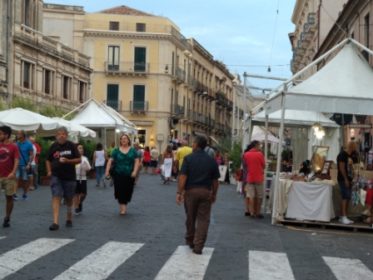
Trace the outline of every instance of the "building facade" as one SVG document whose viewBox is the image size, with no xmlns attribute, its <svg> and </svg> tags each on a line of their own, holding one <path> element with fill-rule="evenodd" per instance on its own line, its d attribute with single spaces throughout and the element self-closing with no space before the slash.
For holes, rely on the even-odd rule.
<svg viewBox="0 0 373 280">
<path fill-rule="evenodd" d="M 1 94 L 5 103 L 10 107 L 16 98 L 27 100 L 41 110 L 46 107 L 60 109 L 64 111 L 70 110 L 88 98 L 91 70 L 89 66 L 89 57 L 74 49 L 69 47 L 57 40 L 43 34 L 43 0 L 16 0 L 14 1 L 2 1 L 0 9 L 3 14 L 1 21 L 1 29 L 0 33 L 2 37 L 1 44 L 0 66 Z"/>
<path fill-rule="evenodd" d="M 348 0 L 297 0 L 293 12 L 291 21 L 295 24 L 295 31 L 289 34 L 293 52 L 293 57 L 291 61 L 291 70 L 294 74 L 299 71 L 314 60 L 315 55 L 319 51 L 320 47 L 329 35 L 328 35 L 344 6 Z M 309 76 L 313 70 L 312 70 L 305 74 L 305 76 Z"/>
<path fill-rule="evenodd" d="M 231 136 L 233 101 L 233 77 L 224 65 L 218 61 L 194 39 L 186 39 L 175 24 L 167 18 L 149 14 L 124 6 L 108 9 L 97 13 L 85 14 L 83 19 L 71 16 L 71 11 L 75 7 L 55 5 L 44 5 L 44 25 L 46 30 L 49 25 L 48 35 L 58 36 L 71 46 L 77 48 L 92 58 L 90 67 L 94 69 L 92 77 L 92 96 L 99 101 L 104 101 L 138 126 L 138 140 L 145 145 L 161 147 L 162 151 L 169 141 L 182 138 L 191 140 L 191 135 L 204 134 L 215 139 L 220 139 Z M 63 25 L 65 29 L 53 30 L 56 24 Z"/>
</svg>

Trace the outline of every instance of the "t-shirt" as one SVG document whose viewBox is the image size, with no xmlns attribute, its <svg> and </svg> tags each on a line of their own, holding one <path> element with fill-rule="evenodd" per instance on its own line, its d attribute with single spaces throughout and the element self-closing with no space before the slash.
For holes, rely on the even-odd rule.
<svg viewBox="0 0 373 280">
<path fill-rule="evenodd" d="M 150 152 L 151 156 L 151 160 L 154 161 L 158 161 L 159 153 L 157 149 L 153 148 L 153 150 L 152 148 Z"/>
<path fill-rule="evenodd" d="M 47 160 L 51 162 L 52 171 L 52 175 L 57 177 L 62 180 L 75 180 L 76 176 L 75 165 L 73 164 L 60 163 L 60 157 L 64 157 L 68 159 L 75 159 L 81 157 L 79 153 L 75 144 L 71 141 L 67 141 L 63 144 L 59 144 L 58 142 L 54 142 L 49 149 L 47 156 Z"/>
<path fill-rule="evenodd" d="M 86 156 L 81 156 L 81 163 L 75 165 L 76 175 L 76 180 L 87 180 L 87 170 L 88 172 L 91 168 L 91 166 Z"/>
<path fill-rule="evenodd" d="M 20 153 L 19 162 L 19 166 L 26 166 L 29 162 L 30 164 L 30 151 L 33 155 L 33 147 L 32 143 L 28 140 L 26 140 L 22 142 L 18 141 L 17 144 Z"/>
<path fill-rule="evenodd" d="M 146 162 L 150 162 L 151 158 L 150 153 L 150 151 L 144 150 L 143 157 L 143 161 Z"/>
<path fill-rule="evenodd" d="M 179 166 L 178 165 L 179 170 L 181 169 L 183 162 L 184 158 L 188 155 L 192 153 L 192 148 L 187 146 L 183 146 L 178 149 L 176 153 L 176 159 L 178 160 Z"/>
<path fill-rule="evenodd" d="M 244 160 L 248 169 L 246 180 L 247 183 L 255 183 L 259 184 L 263 183 L 264 179 L 264 171 L 265 163 L 264 156 L 262 152 L 254 148 L 244 154 Z"/>
<path fill-rule="evenodd" d="M 33 143 L 31 144 L 33 144 L 34 156 L 32 163 L 34 165 L 39 163 L 39 157 L 41 152 L 41 148 L 39 144 L 35 142 Z"/>
<path fill-rule="evenodd" d="M 337 180 L 340 181 L 344 181 L 344 178 L 339 168 L 339 163 L 342 162 L 344 166 L 345 172 L 346 173 L 349 180 L 352 181 L 353 177 L 353 174 L 352 161 L 349 155 L 346 151 L 342 151 L 338 154 L 337 159 L 337 165 L 338 171 Z M 351 160 L 351 164 L 350 165 L 349 160 Z"/>
<path fill-rule="evenodd" d="M 96 150 L 95 153 L 95 167 L 101 167 L 105 165 L 105 151 L 103 150 Z"/>
<path fill-rule="evenodd" d="M 130 176 L 134 169 L 135 159 L 139 158 L 138 157 L 138 153 L 135 149 L 131 147 L 126 154 L 119 150 L 121 149 L 115 148 L 112 152 L 112 158 L 114 162 L 114 173 L 120 175 Z"/>
<path fill-rule="evenodd" d="M 197 150 L 184 158 L 180 173 L 187 176 L 185 188 L 186 190 L 197 187 L 207 188 L 211 191 L 213 180 L 217 180 L 220 176 L 219 169 L 217 164 L 215 160 L 210 157 L 204 150 Z"/>
<path fill-rule="evenodd" d="M 3 178 L 8 177 L 9 175 L 12 171 L 14 167 L 14 161 L 19 158 L 19 151 L 17 145 L 16 145 L 12 143 L 7 143 L 9 144 L 0 144 L 0 177 Z"/>
</svg>

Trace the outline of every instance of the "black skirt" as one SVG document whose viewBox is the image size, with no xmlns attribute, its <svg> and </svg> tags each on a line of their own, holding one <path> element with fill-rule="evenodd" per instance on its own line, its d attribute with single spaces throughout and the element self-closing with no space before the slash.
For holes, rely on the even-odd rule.
<svg viewBox="0 0 373 280">
<path fill-rule="evenodd" d="M 134 188 L 134 183 L 135 179 L 130 176 L 122 175 L 115 174 L 113 177 L 114 183 L 114 195 L 115 199 L 117 199 L 120 204 L 128 204 L 131 200 Z"/>
</svg>

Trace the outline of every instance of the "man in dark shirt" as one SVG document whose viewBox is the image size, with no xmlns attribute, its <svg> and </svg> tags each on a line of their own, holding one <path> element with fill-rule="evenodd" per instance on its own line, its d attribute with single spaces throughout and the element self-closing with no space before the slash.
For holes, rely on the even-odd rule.
<svg viewBox="0 0 373 280">
<path fill-rule="evenodd" d="M 354 222 L 348 218 L 347 216 L 348 212 L 348 205 L 351 198 L 352 189 L 353 171 L 353 160 L 351 157 L 356 151 L 356 146 L 354 142 L 349 142 L 346 149 L 342 149 L 337 158 L 337 162 L 338 174 L 337 178 L 340 189 L 342 199 L 341 206 L 341 215 L 339 221 L 344 224 L 351 224 Z"/>
<path fill-rule="evenodd" d="M 53 143 L 49 149 L 46 162 L 47 176 L 52 176 L 51 181 L 52 200 L 53 220 L 53 224 L 48 228 L 52 231 L 59 230 L 59 210 L 62 197 L 64 197 L 67 208 L 67 214 L 66 227 L 72 227 L 72 208 L 73 198 L 75 194 L 76 180 L 76 176 L 75 165 L 81 162 L 81 157 L 75 144 L 67 140 L 68 134 L 67 130 L 64 128 L 59 128 L 56 137 L 56 142 Z"/>
<path fill-rule="evenodd" d="M 218 179 L 220 176 L 218 166 L 214 159 L 211 158 L 204 150 L 206 146 L 207 142 L 206 138 L 202 136 L 196 136 L 193 145 L 193 153 L 184 158 L 180 173 L 176 198 L 176 202 L 180 205 L 184 200 L 185 209 L 187 218 L 186 223 L 186 242 L 193 250 L 194 254 L 201 254 L 206 240 L 210 220 L 211 206 L 215 201 L 218 188 Z"/>
</svg>

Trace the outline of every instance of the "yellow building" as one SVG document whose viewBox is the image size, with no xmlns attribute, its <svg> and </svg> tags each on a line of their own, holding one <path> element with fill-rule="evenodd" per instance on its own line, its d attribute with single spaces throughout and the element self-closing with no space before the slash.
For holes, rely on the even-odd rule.
<svg viewBox="0 0 373 280">
<path fill-rule="evenodd" d="M 91 58 L 91 66 L 94 70 L 92 77 L 92 97 L 109 105 L 133 122 L 139 127 L 138 140 L 145 145 L 154 146 L 164 150 L 170 140 L 183 138 L 191 140 L 191 136 L 199 133 L 216 138 L 231 137 L 233 87 L 233 77 L 222 63 L 217 62 L 210 53 L 206 50 L 194 39 L 186 39 L 175 24 L 167 18 L 149 14 L 123 6 L 112 8 L 96 13 L 85 13 L 83 23 L 70 15 L 73 6 L 45 5 L 44 25 L 54 26 L 57 22 L 66 29 L 59 30 L 59 36 L 73 46 L 81 46 L 81 50 Z M 57 35 L 57 30 L 49 30 L 49 34 Z"/>
</svg>

